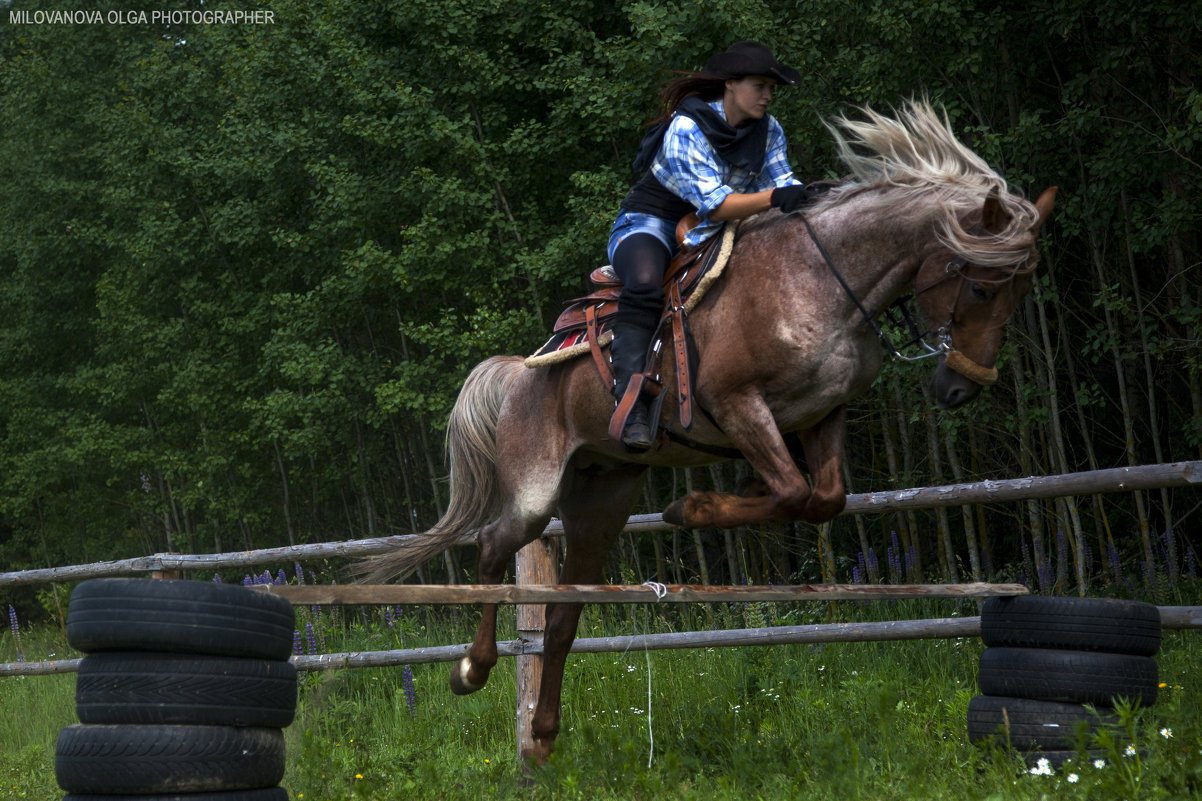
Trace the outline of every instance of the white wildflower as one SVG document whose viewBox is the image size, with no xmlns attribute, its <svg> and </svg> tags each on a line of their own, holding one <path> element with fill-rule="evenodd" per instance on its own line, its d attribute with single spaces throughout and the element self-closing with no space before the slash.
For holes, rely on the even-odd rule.
<svg viewBox="0 0 1202 801">
<path fill-rule="evenodd" d="M 1067 781 L 1070 783 L 1077 783 L 1080 777 L 1075 773 L 1070 773 L 1067 777 Z"/>
<path fill-rule="evenodd" d="M 1172 730 L 1168 728 L 1162 728 L 1160 731 L 1161 736 L 1167 739 L 1171 739 L 1173 735 L 1172 734 Z"/>
<path fill-rule="evenodd" d="M 1097 759 L 1092 763 L 1096 769 L 1100 769 L 1104 768 L 1106 764 L 1105 760 L 1101 759 Z"/>
<path fill-rule="evenodd" d="M 1045 758 L 1040 758 L 1035 767 L 1031 768 L 1029 772 L 1033 775 L 1052 775 L 1053 773 L 1049 760 Z"/>
</svg>

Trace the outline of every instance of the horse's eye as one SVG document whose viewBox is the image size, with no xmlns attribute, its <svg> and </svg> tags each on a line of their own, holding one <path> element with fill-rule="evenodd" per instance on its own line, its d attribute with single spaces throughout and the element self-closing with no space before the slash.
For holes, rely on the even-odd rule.
<svg viewBox="0 0 1202 801">
<path fill-rule="evenodd" d="M 973 299 L 979 302 L 986 302 L 994 298 L 995 292 L 976 283 L 970 283 L 969 288 Z"/>
</svg>

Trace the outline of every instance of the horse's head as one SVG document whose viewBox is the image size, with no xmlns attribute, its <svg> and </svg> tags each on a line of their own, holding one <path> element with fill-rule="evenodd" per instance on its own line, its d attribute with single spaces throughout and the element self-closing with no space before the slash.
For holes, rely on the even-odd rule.
<svg viewBox="0 0 1202 801">
<path fill-rule="evenodd" d="M 970 255 L 940 246 L 922 262 L 915 282 L 918 304 L 934 328 L 940 351 L 939 364 L 929 386 L 936 405 L 942 409 L 954 409 L 974 399 L 983 387 L 997 380 L 995 363 L 1001 345 L 1004 327 L 1017 305 L 1030 288 L 1037 257 L 1036 239 L 1041 225 L 1050 216 L 1056 191 L 1055 186 L 1045 191 L 1035 204 L 1036 221 L 1024 231 L 1013 231 L 1012 219 L 993 192 L 986 199 L 979 213 L 966 222 L 975 238 L 987 242 L 1006 235 L 1006 251 L 1017 255 L 1009 265 L 982 265 Z"/>
</svg>

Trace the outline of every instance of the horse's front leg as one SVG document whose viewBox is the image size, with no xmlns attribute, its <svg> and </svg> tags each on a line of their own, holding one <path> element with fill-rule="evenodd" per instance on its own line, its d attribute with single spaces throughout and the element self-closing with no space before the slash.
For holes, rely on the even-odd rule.
<svg viewBox="0 0 1202 801">
<path fill-rule="evenodd" d="M 711 526 L 729 528 L 767 520 L 788 521 L 809 518 L 807 511 L 811 490 L 789 451 L 767 405 L 757 393 L 749 393 L 735 402 L 727 403 L 715 416 L 723 430 L 761 477 L 765 491 L 738 496 L 714 492 L 694 492 L 672 503 L 664 512 L 664 519 L 671 523 L 691 528 Z"/>
<path fill-rule="evenodd" d="M 814 523 L 825 522 L 834 518 L 842 512 L 846 504 L 846 492 L 843 475 L 844 451 L 846 432 L 846 406 L 839 406 L 817 425 L 799 434 L 811 475 L 812 491 L 802 513 L 802 519 Z"/>
</svg>

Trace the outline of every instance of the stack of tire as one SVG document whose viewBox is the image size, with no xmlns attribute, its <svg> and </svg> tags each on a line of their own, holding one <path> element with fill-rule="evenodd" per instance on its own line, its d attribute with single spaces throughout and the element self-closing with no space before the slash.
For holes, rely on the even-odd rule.
<svg viewBox="0 0 1202 801">
<path fill-rule="evenodd" d="M 1153 658 L 1161 642 L 1160 612 L 1154 605 L 1133 601 L 1041 596 L 991 597 L 983 603 L 980 634 L 986 647 L 979 661 L 978 684 L 981 695 L 971 699 L 968 711 L 969 740 L 978 744 L 989 740 L 1012 747 L 1032 762 L 1043 758 L 1056 767 L 1074 755 L 1082 725 L 1090 733 L 1117 720 L 1112 710 L 1118 697 L 1138 702 L 1144 708 L 1156 702 L 1159 684 L 1158 667 Z"/>
<path fill-rule="evenodd" d="M 278 786 L 285 769 L 283 728 L 291 723 L 296 707 L 298 674 L 289 660 L 294 623 L 291 605 L 282 598 L 241 587 L 194 581 L 143 579 L 100 579 L 82 582 L 72 593 L 67 626 L 68 643 L 87 655 L 81 662 L 76 685 L 78 724 L 63 729 L 56 745 L 55 775 L 68 800 L 171 799 L 178 801 L 288 801 L 287 791 Z"/>
</svg>

